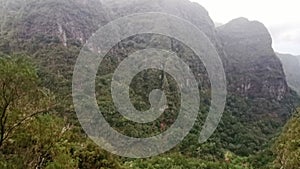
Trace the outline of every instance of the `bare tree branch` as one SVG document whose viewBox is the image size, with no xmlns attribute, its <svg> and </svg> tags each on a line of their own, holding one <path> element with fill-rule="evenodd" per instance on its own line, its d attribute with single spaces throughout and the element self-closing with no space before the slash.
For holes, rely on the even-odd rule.
<svg viewBox="0 0 300 169">
<path fill-rule="evenodd" d="M 4 107 L 3 108 L 2 113 L 0 119 L 0 125 L 1 129 L 0 138 L 0 147 L 2 146 L 5 139 L 5 127 L 7 119 L 7 115 L 6 115 L 8 107 L 9 107 L 9 103 L 6 103 Z"/>
<path fill-rule="evenodd" d="M 7 131 L 4 137 L 4 140 L 6 140 L 13 131 L 18 127 L 28 120 L 32 118 L 37 116 L 38 115 L 47 113 L 56 108 L 57 107 L 52 107 L 51 109 L 41 110 L 43 111 L 38 111 L 32 114 L 27 116 L 22 119 L 17 123 L 8 129 L 7 130 Z"/>
</svg>

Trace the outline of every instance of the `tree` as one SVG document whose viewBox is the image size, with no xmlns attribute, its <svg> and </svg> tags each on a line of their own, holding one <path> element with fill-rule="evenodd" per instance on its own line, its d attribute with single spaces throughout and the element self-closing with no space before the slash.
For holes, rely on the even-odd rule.
<svg viewBox="0 0 300 169">
<path fill-rule="evenodd" d="M 275 153 L 277 157 L 276 158 L 275 165 L 276 163 L 276 168 L 285 169 L 298 169 L 300 166 L 300 115 L 298 112 L 287 124 L 273 147 Z"/>
<path fill-rule="evenodd" d="M 4 146 L 18 128 L 38 115 L 49 112 L 55 106 L 53 97 L 49 91 L 40 87 L 36 69 L 29 61 L 27 58 L 21 55 L 17 55 L 12 57 L 0 57 L 0 150 Z"/>
<path fill-rule="evenodd" d="M 54 115 L 48 114 L 37 115 L 30 123 L 25 123 L 22 127 L 17 129 L 14 134 L 11 138 L 12 142 L 6 146 L 1 157 L 0 152 L 0 168 L 7 168 L 11 169 L 18 168 L 34 168 L 38 169 L 43 168 L 77 168 L 77 159 L 73 159 L 70 151 L 69 150 L 72 145 L 68 140 L 72 139 L 73 134 L 71 130 L 72 126 L 70 125 L 66 125 L 64 120 Z"/>
</svg>

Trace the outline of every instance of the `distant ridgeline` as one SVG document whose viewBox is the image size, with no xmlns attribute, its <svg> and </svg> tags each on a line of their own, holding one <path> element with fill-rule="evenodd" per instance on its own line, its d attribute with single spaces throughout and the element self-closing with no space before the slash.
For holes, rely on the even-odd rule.
<svg viewBox="0 0 300 169">
<path fill-rule="evenodd" d="M 295 56 L 287 54 L 283 54 L 277 53 L 277 55 L 280 59 L 283 65 L 284 71 L 286 75 L 287 81 L 290 87 L 294 90 L 299 94 L 300 94 L 300 72 L 298 71 L 300 67 L 300 56 Z"/>
<path fill-rule="evenodd" d="M 0 51 L 7 54 L 18 52 L 24 52 L 32 56 L 39 66 L 39 72 L 42 76 L 44 85 L 56 92 L 56 93 L 67 108 L 72 105 L 71 92 L 72 73 L 75 62 L 81 48 L 97 29 L 116 18 L 135 13 L 148 12 L 162 12 L 178 16 L 189 21 L 206 34 L 206 35 L 215 46 L 223 62 L 227 79 L 228 95 L 226 109 L 219 127 L 211 139 L 206 144 L 198 144 L 197 139 L 210 104 L 210 82 L 204 66 L 191 49 L 177 40 L 165 36 L 149 34 L 138 35 L 125 39 L 114 47 L 100 66 L 96 84 L 98 103 L 105 116 L 112 126 L 126 135 L 143 137 L 152 136 L 168 128 L 175 120 L 178 112 L 174 111 L 180 107 L 180 97 L 177 90 L 177 86 L 171 76 L 163 72 L 154 70 L 145 71 L 138 74 L 131 86 L 131 95 L 133 104 L 140 110 L 147 110 L 150 105 L 148 99 L 149 93 L 154 89 L 161 88 L 167 90 L 169 109 L 156 121 L 150 124 L 138 124 L 124 120 L 114 107 L 110 92 L 110 85 L 113 72 L 120 62 L 130 54 L 138 50 L 157 47 L 175 52 L 179 56 L 191 67 L 197 79 L 201 85 L 201 108 L 199 118 L 193 130 L 176 150 L 194 156 L 204 156 L 209 153 L 220 157 L 223 150 L 229 150 L 239 155 L 247 156 L 260 150 L 268 144 L 271 138 L 275 136 L 291 115 L 298 96 L 288 86 L 282 65 L 272 48 L 272 40 L 270 34 L 263 24 L 256 21 L 250 21 L 244 18 L 236 19 L 226 24 L 216 28 L 207 11 L 201 5 L 184 0 L 131 0 L 124 2 L 117 0 L 33 0 L 8 2 L 1 0 L 7 6 L 1 6 L 1 32 Z M 70 114 L 70 118 L 76 117 L 73 110 Z M 166 89 L 162 86 L 167 83 Z"/>
</svg>

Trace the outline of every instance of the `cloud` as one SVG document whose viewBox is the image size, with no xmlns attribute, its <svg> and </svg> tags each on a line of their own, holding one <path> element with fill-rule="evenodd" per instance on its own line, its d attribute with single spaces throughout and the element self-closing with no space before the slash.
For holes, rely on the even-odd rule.
<svg viewBox="0 0 300 169">
<path fill-rule="evenodd" d="M 271 33 L 272 33 L 273 37 L 281 40 L 292 41 L 299 41 L 300 43 L 300 23 L 287 23 L 285 24 L 280 24 L 268 26 Z"/>
<path fill-rule="evenodd" d="M 298 55 L 300 55 L 300 23 L 289 22 L 291 23 L 277 24 L 276 24 L 269 26 L 268 27 L 272 36 L 273 40 L 273 46 L 276 51 L 283 53 L 288 53 Z"/>
</svg>

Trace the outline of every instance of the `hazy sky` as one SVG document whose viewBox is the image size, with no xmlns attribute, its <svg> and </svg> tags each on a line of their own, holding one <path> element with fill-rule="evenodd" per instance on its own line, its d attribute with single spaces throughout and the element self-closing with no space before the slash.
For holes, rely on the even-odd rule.
<svg viewBox="0 0 300 169">
<path fill-rule="evenodd" d="M 222 23 L 226 23 L 231 20 L 238 17 L 245 17 L 251 20 L 257 20 L 265 24 L 269 30 L 273 38 L 273 46 L 275 51 L 283 53 L 288 53 L 293 54 L 300 55 L 300 0 L 190 0 L 196 2 L 197 2 L 203 6 L 207 9 L 212 19 L 216 22 Z"/>
</svg>

